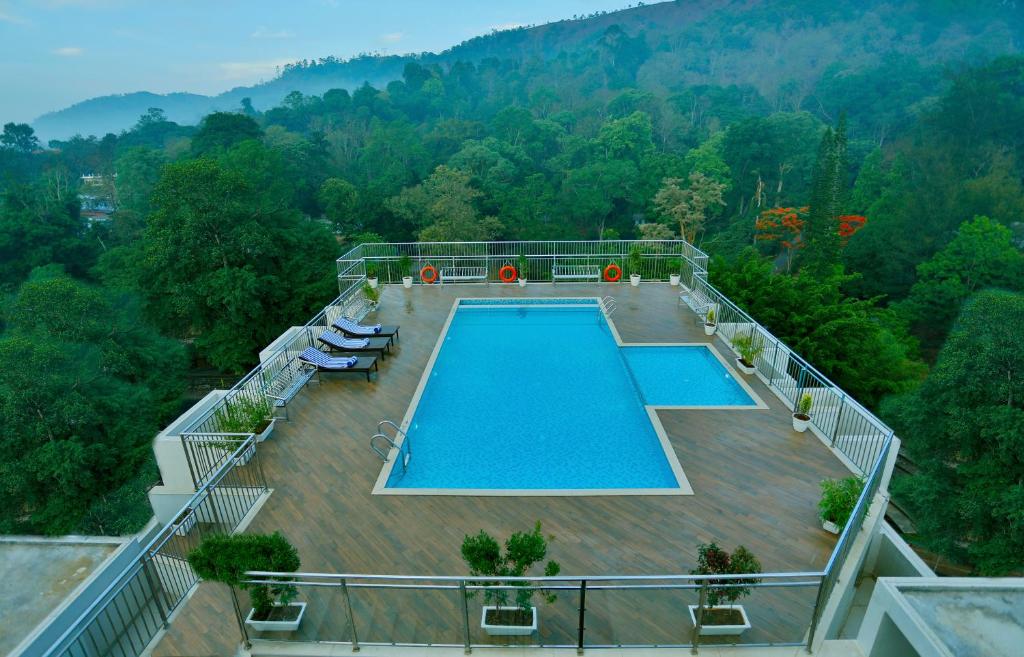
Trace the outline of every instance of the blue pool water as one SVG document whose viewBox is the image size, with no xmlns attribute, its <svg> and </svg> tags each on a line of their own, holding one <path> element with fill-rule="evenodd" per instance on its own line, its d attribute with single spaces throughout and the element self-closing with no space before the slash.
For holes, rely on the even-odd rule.
<svg viewBox="0 0 1024 657">
<path fill-rule="evenodd" d="M 564 303 L 537 305 L 462 303 L 451 321 L 408 430 L 412 455 L 407 472 L 396 463 L 386 484 L 388 488 L 482 489 L 600 489 L 633 488 L 679 489 L 679 485 L 644 406 L 644 399 L 634 380 L 659 404 L 694 404 L 671 396 L 681 388 L 715 389 L 712 405 L 724 404 L 718 374 L 695 374 L 682 386 L 673 386 L 664 373 L 668 370 L 713 366 L 724 372 L 719 362 L 667 353 L 679 349 L 707 351 L 703 348 L 619 348 L 594 300 L 578 300 L 578 305 Z M 660 371 L 657 356 L 638 353 L 650 349 L 669 359 Z M 629 370 L 635 365 L 639 374 L 635 380 Z M 691 389 L 686 400 L 698 398 Z"/>
<path fill-rule="evenodd" d="M 621 350 L 639 386 L 646 404 L 657 406 L 754 406 L 755 402 L 711 352 L 703 346 L 679 347 L 644 346 L 640 347 L 623 347 Z"/>
</svg>

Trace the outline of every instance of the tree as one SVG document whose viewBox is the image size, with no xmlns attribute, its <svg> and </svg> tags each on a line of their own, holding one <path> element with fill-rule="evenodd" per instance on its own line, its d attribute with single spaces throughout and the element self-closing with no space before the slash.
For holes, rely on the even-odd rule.
<svg viewBox="0 0 1024 657">
<path fill-rule="evenodd" d="M 318 193 L 318 200 L 324 211 L 324 215 L 333 225 L 335 232 L 346 236 L 358 231 L 362 227 L 357 212 L 359 195 L 356 187 L 344 179 L 336 178 L 328 178 L 321 186 Z"/>
<path fill-rule="evenodd" d="M 144 218 L 150 212 L 150 196 L 160 176 L 161 169 L 166 161 L 163 152 L 141 146 L 126 149 L 117 159 L 115 165 L 117 176 L 114 185 L 118 209 L 131 211 Z"/>
<path fill-rule="evenodd" d="M 262 131 L 257 123 L 251 117 L 241 114 L 226 112 L 216 112 L 206 116 L 203 120 L 198 131 L 192 139 L 192 151 L 194 155 L 201 155 L 219 149 L 227 149 L 247 139 L 257 139 L 262 135 Z"/>
<path fill-rule="evenodd" d="M 839 219 L 844 210 L 847 194 L 846 124 L 845 115 L 841 115 L 836 131 L 828 129 L 822 137 L 815 166 L 810 207 L 804 230 L 805 245 L 800 258 L 801 265 L 807 267 L 811 272 L 820 274 L 828 271 L 839 263 L 840 250 Z"/>
<path fill-rule="evenodd" d="M 164 421 L 178 410 L 186 361 L 181 344 L 158 335 L 141 320 L 136 299 L 94 288 L 72 280 L 53 267 L 37 271 L 18 291 L 8 312 L 8 329 L 0 338 L 0 365 L 7 373 L 0 383 L 0 421 L 6 429 L 0 437 L 6 464 L 0 468 L 0 484 L 6 501 L 0 510 L 0 531 L 7 533 L 41 533 L 52 534 L 137 531 L 152 515 L 144 493 L 157 475 L 152 465 L 151 439 Z M 140 473 L 153 478 L 140 481 Z"/>
<path fill-rule="evenodd" d="M 34 133 L 34 129 L 27 124 L 17 124 L 11 122 L 4 124 L 2 136 L 0 134 L 0 147 L 12 150 L 19 153 L 26 154 L 31 153 L 39 148 L 39 141 Z"/>
<path fill-rule="evenodd" d="M 955 238 L 934 256 L 917 267 L 917 281 L 911 289 L 909 297 L 899 304 L 899 309 L 907 315 L 914 333 L 920 337 L 927 348 L 937 349 L 959 311 L 962 303 L 975 292 L 987 287 L 1002 287 L 1019 290 L 1024 289 L 1024 255 L 1013 243 L 1011 230 L 987 217 L 975 217 L 972 221 L 962 224 Z"/>
<path fill-rule="evenodd" d="M 1024 564 L 1024 378 L 1020 374 L 1020 337 L 1024 319 L 1024 294 L 1002 291 L 980 291 L 966 303 L 928 378 L 918 389 L 887 404 L 884 414 L 896 429 L 918 470 L 914 474 L 902 476 L 893 481 L 893 490 L 911 510 L 923 542 L 932 549 L 951 558 L 970 561 L 983 575 L 1003 575 L 1020 571 Z"/>
<path fill-rule="evenodd" d="M 143 240 L 139 286 L 146 296 L 149 316 L 170 335 L 194 339 L 198 354 L 216 367 L 240 372 L 254 361 L 256 351 L 277 336 L 284 327 L 308 317 L 314 309 L 330 298 L 333 286 L 332 268 L 335 246 L 327 229 L 303 219 L 289 206 L 294 193 L 279 157 L 256 142 L 244 142 L 236 150 L 225 153 L 223 162 L 210 159 L 190 160 L 166 165 L 152 196 L 153 207 Z"/>
<path fill-rule="evenodd" d="M 697 171 L 690 173 L 688 188 L 681 187 L 682 180 L 675 178 L 668 178 L 663 181 L 662 187 L 655 196 L 654 206 L 664 219 L 678 223 L 680 234 L 688 241 L 693 243 L 698 233 L 702 231 L 707 217 L 719 207 L 725 205 L 722 196 L 726 186 L 709 178 Z"/>
<path fill-rule="evenodd" d="M 469 173 L 441 165 L 422 183 L 411 188 L 403 189 L 400 194 L 389 199 L 385 205 L 393 213 L 420 226 L 419 237 L 420 241 L 476 241 L 494 239 L 503 228 L 495 217 L 481 217 L 474 203 L 481 196 L 480 192 L 471 186 Z"/>
<path fill-rule="evenodd" d="M 711 260 L 710 277 L 714 285 L 772 332 L 857 399 L 870 407 L 889 394 L 906 392 L 918 382 L 924 373 L 924 367 L 915 357 L 916 346 L 897 315 L 890 311 L 877 308 L 874 300 L 849 299 L 841 291 L 851 277 L 835 274 L 822 279 L 803 271 L 793 275 L 775 273 L 772 262 L 749 248 L 731 263 L 720 257 Z M 886 363 L 883 370 L 878 363 Z"/>
</svg>

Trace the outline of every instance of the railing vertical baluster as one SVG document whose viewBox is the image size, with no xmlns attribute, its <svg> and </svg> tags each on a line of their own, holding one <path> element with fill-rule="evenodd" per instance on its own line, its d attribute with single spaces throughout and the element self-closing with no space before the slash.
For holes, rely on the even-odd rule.
<svg viewBox="0 0 1024 657">
<path fill-rule="evenodd" d="M 251 644 L 245 624 L 245 618 L 242 613 L 234 586 L 228 586 L 230 591 L 232 600 L 233 607 L 240 632 L 242 638 L 242 642 L 246 650 L 251 649 Z"/>
<path fill-rule="evenodd" d="M 353 608 L 347 583 L 345 578 L 340 578 L 340 585 L 345 603 L 348 623 L 351 632 L 352 640 L 352 651 L 357 652 L 360 650 Z"/>
<path fill-rule="evenodd" d="M 461 603 L 464 653 L 469 655 L 472 651 L 472 647 L 470 633 L 468 606 L 468 596 L 465 579 L 459 582 L 460 599 Z"/>
<path fill-rule="evenodd" d="M 578 631 L 577 654 L 581 656 L 584 652 L 585 615 L 586 607 L 586 600 L 587 580 L 581 578 L 580 585 L 580 596 L 578 620 Z"/>
<path fill-rule="evenodd" d="M 701 582 L 697 612 L 695 615 L 696 622 L 695 622 L 692 634 L 691 649 L 691 654 L 697 655 L 699 651 L 701 629 L 703 624 L 703 616 L 707 599 L 708 582 L 706 579 Z"/>
</svg>

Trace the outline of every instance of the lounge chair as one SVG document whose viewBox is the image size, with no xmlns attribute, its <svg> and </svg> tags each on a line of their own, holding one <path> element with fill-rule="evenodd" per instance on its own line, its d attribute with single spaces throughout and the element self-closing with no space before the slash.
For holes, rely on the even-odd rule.
<svg viewBox="0 0 1024 657">
<path fill-rule="evenodd" d="M 332 323 L 332 327 L 340 331 L 345 335 L 354 338 L 377 337 L 387 337 L 393 341 L 398 339 L 399 326 L 395 325 L 383 325 L 363 326 L 352 320 L 344 317 L 340 317 Z"/>
<path fill-rule="evenodd" d="M 371 370 L 377 370 L 377 359 L 373 357 L 334 357 L 314 347 L 307 347 L 298 357 L 302 363 L 315 367 L 318 375 L 321 371 L 334 372 L 343 372 L 348 371 L 364 373 L 369 382 Z"/>
<path fill-rule="evenodd" d="M 390 338 L 382 337 L 356 338 L 348 338 L 326 329 L 318 338 L 319 342 L 326 346 L 331 351 L 335 351 L 355 353 L 372 352 L 377 352 L 382 360 L 385 358 L 385 352 L 390 352 Z"/>
</svg>

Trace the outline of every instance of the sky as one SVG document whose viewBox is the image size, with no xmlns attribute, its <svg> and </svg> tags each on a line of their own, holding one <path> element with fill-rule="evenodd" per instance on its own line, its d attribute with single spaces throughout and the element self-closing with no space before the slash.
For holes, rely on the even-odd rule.
<svg viewBox="0 0 1024 657">
<path fill-rule="evenodd" d="M 142 91 L 165 93 L 176 91 L 211 94 L 273 78 L 278 67 L 291 61 L 329 56 L 346 57 L 366 52 L 390 54 L 443 50 L 466 39 L 498 29 L 549 22 L 596 11 L 623 9 L 631 0 L 156 0 L 0 0 L 0 122 L 30 122 L 40 115 L 95 96 Z"/>
</svg>

